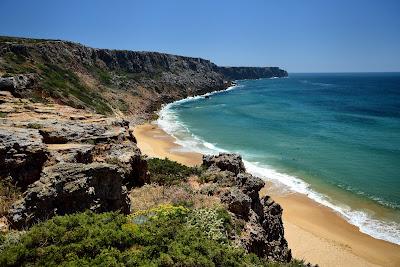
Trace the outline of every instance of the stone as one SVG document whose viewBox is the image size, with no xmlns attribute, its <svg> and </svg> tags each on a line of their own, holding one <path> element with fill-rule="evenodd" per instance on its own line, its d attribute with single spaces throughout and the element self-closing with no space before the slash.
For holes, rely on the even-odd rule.
<svg viewBox="0 0 400 267">
<path fill-rule="evenodd" d="M 241 172 L 246 172 L 241 156 L 237 154 L 220 153 L 219 155 L 204 155 L 203 158 L 203 165 L 207 167 L 211 167 L 212 166 L 217 167 L 222 171 L 229 171 L 235 174 L 236 175 Z"/>
<path fill-rule="evenodd" d="M 97 154 L 101 155 L 103 161 L 108 163 L 115 164 L 123 169 L 124 174 L 124 178 L 123 182 L 125 186 L 129 189 L 135 186 L 143 186 L 144 184 L 149 182 L 149 177 L 147 171 L 147 162 L 142 156 L 140 151 L 135 144 L 128 142 L 122 142 L 118 144 L 102 144 L 96 146 Z M 96 159 L 96 161 L 101 161 L 100 159 Z"/>
<path fill-rule="evenodd" d="M 24 194 L 22 199 L 13 204 L 7 216 L 10 223 L 11 227 L 19 229 L 29 226 L 35 223 L 52 217 L 56 215 L 61 215 L 84 211 L 88 209 L 95 212 L 120 211 L 127 214 L 130 210 L 130 206 L 126 188 L 123 184 L 123 174 L 117 166 L 103 163 L 80 164 L 78 163 L 60 163 L 45 169 L 41 178 L 30 186 Z"/>
<path fill-rule="evenodd" d="M 248 218 L 249 213 L 251 206 L 251 199 L 245 194 L 240 190 L 234 187 L 222 194 L 220 198 L 222 203 L 226 204 L 228 210 L 235 214 L 237 216 L 244 219 Z"/>
<path fill-rule="evenodd" d="M 259 191 L 264 187 L 265 183 L 263 180 L 248 173 L 239 173 L 236 177 L 236 186 L 238 187 L 254 201 L 258 200 L 259 198 Z"/>
<path fill-rule="evenodd" d="M 45 144 L 43 144 L 41 135 L 34 129 L 28 129 L 13 127 L 0 127 L 0 177 L 5 177 L 10 176 L 15 184 L 20 187 L 25 188 L 30 184 L 39 179 L 44 164 L 48 157 Z"/>
<path fill-rule="evenodd" d="M 34 89 L 33 88 L 36 83 L 36 78 L 35 74 L 19 74 L 19 75 L 8 77 L 0 78 L 0 91 L 9 91 L 15 96 L 21 97 L 22 96 L 26 94 L 26 90 Z"/>
<path fill-rule="evenodd" d="M 268 242 L 269 247 L 267 251 L 268 257 L 272 259 L 277 259 L 282 262 L 290 260 L 292 256 L 286 240 L 284 237 L 284 228 L 282 220 L 282 209 L 280 205 L 272 200 L 269 196 L 266 196 L 261 199 L 261 203 L 264 208 L 263 212 L 263 216 L 262 225 L 265 232 L 265 238 Z"/>
</svg>

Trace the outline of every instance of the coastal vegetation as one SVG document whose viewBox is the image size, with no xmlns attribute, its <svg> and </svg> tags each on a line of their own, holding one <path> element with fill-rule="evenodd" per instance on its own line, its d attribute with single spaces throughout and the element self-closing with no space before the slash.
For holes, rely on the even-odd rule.
<svg viewBox="0 0 400 267">
<path fill-rule="evenodd" d="M 148 159 L 148 168 L 150 175 L 150 182 L 155 183 L 162 185 L 171 185 L 187 181 L 188 177 L 192 175 L 196 175 L 200 176 L 203 171 L 202 167 L 190 167 L 186 166 L 174 161 L 172 161 L 167 158 L 163 159 L 156 158 Z"/>
<path fill-rule="evenodd" d="M 139 211 L 127 216 L 114 212 L 98 214 L 87 212 L 55 217 L 47 221 L 38 224 L 23 232 L 13 232 L 0 236 L 0 266 L 7 266 L 143 266 L 294 266 L 304 266 L 304 262 L 296 261 L 286 264 L 273 263 L 246 252 L 228 240 L 227 233 L 231 225 L 231 220 L 227 211 L 214 209 L 189 209 L 182 206 L 162 205 L 153 209 Z"/>
</svg>

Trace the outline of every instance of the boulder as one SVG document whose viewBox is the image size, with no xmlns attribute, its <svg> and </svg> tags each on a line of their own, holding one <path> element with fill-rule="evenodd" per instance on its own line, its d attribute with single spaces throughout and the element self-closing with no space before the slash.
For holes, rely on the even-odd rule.
<svg viewBox="0 0 400 267">
<path fill-rule="evenodd" d="M 60 163 L 44 169 L 42 178 L 29 186 L 22 199 L 13 204 L 8 214 L 8 219 L 12 227 L 19 229 L 29 226 L 38 221 L 48 219 L 55 215 L 61 215 L 79 212 L 89 209 L 95 212 L 102 212 L 119 210 L 124 213 L 129 213 L 130 205 L 128 200 L 126 187 L 123 184 L 123 172 L 116 166 L 108 164 L 102 163 L 80 164 L 76 163 Z"/>
<path fill-rule="evenodd" d="M 85 163 L 85 164 L 93 162 L 94 152 L 94 145 L 89 144 L 75 143 L 69 143 L 67 144 L 47 144 L 47 148 L 50 154 L 50 159 L 47 165 L 52 165 L 56 163 Z"/>
<path fill-rule="evenodd" d="M 239 188 L 253 200 L 251 201 L 259 201 L 259 191 L 264 187 L 265 183 L 263 180 L 248 173 L 240 173 L 235 177 L 236 185 Z"/>
<path fill-rule="evenodd" d="M 13 127 L 0 127 L 0 177 L 5 177 L 10 176 L 15 184 L 22 188 L 26 188 L 30 184 L 39 179 L 44 164 L 48 157 L 45 144 L 42 143 L 42 138 L 36 129 L 28 129 Z"/>
<path fill-rule="evenodd" d="M 222 171 L 229 171 L 235 174 L 236 175 L 241 172 L 246 172 L 241 156 L 237 154 L 220 153 L 219 155 L 204 155 L 203 158 L 203 165 L 207 167 L 216 167 L 220 169 Z"/>
<path fill-rule="evenodd" d="M 19 74 L 19 75 L 8 77 L 0 78 L 0 91 L 7 91 L 11 92 L 14 96 L 16 96 L 20 97 L 26 95 L 26 90 L 30 90 L 31 89 L 35 86 L 36 82 L 36 78 L 35 74 Z"/>
<path fill-rule="evenodd" d="M 242 218 L 247 219 L 248 217 L 251 206 L 251 201 L 250 197 L 245 194 L 240 190 L 234 187 L 229 190 L 223 193 L 220 198 L 222 203 L 224 203 L 227 207 L 229 211 L 230 211 L 240 218 Z"/>
<path fill-rule="evenodd" d="M 116 144 L 102 144 L 96 146 L 97 152 L 95 153 L 102 155 L 104 161 L 111 164 L 115 164 L 121 167 L 124 173 L 124 178 L 123 182 L 125 186 L 129 189 L 135 186 L 141 186 L 150 181 L 147 171 L 147 161 L 142 157 L 141 152 L 134 143 L 130 142 L 123 142 Z M 100 158 L 95 160 L 100 161 Z"/>
<path fill-rule="evenodd" d="M 43 137 L 43 142 L 49 144 L 61 144 L 71 142 L 90 142 L 94 143 L 107 142 L 120 139 L 122 140 L 127 132 L 125 128 L 121 127 L 112 127 L 108 125 L 104 125 L 99 123 L 88 122 L 72 121 L 54 121 L 48 120 L 42 122 L 42 128 L 38 130 Z"/>
</svg>

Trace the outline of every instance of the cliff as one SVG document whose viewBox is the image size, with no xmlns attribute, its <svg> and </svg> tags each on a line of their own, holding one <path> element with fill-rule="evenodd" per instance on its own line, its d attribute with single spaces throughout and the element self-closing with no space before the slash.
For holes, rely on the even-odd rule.
<svg viewBox="0 0 400 267">
<path fill-rule="evenodd" d="M 167 103 L 190 96 L 223 89 L 230 85 L 229 80 L 247 78 L 259 78 L 276 76 L 283 77 L 286 72 L 276 68 L 233 68 L 219 67 L 208 60 L 197 58 L 179 56 L 154 52 L 140 52 L 120 50 L 98 49 L 67 41 L 0 37 L 0 74 L 3 78 L 0 82 L 0 87 L 10 90 L 15 96 L 29 98 L 42 103 L 50 102 L 66 104 L 76 108 L 86 108 L 104 114 L 119 114 L 130 115 L 135 118 L 149 118 L 162 104 Z"/>
<path fill-rule="evenodd" d="M 289 76 L 287 72 L 277 67 L 217 67 L 216 71 L 222 74 L 225 79 L 232 80 L 248 79 L 269 78 L 276 77 L 280 78 Z"/>
</svg>

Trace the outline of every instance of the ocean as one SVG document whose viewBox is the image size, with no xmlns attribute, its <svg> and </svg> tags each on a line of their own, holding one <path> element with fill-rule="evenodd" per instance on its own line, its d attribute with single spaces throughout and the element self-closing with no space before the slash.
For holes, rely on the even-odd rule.
<svg viewBox="0 0 400 267">
<path fill-rule="evenodd" d="M 160 112 L 158 123 L 166 132 L 174 136 L 183 149 L 205 153 L 215 153 L 223 151 L 240 153 L 249 172 L 273 182 L 282 189 L 305 194 L 316 201 L 333 209 L 361 231 L 379 239 L 400 244 L 400 73 L 354 73 L 342 74 L 291 74 L 286 78 L 247 80 L 237 81 L 237 85 L 223 92 L 211 93 L 209 99 L 202 96 L 185 99 L 166 105 Z"/>
</svg>

